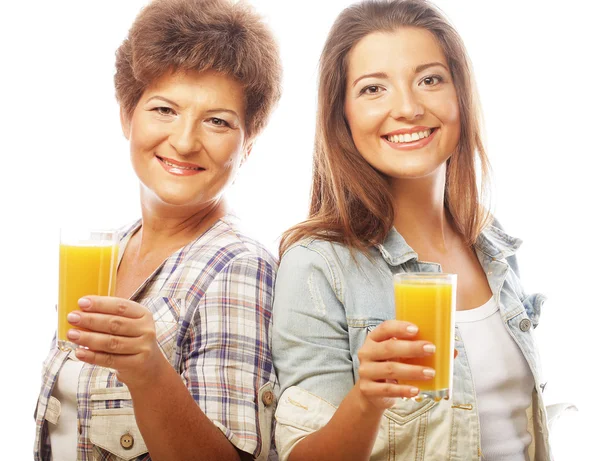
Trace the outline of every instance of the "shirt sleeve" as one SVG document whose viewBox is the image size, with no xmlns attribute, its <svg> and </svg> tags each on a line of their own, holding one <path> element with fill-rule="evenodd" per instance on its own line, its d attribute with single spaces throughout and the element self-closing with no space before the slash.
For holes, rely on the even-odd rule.
<svg viewBox="0 0 600 461">
<path fill-rule="evenodd" d="M 272 300 L 275 269 L 271 264 L 258 256 L 237 256 L 216 275 L 195 307 L 182 350 L 182 377 L 191 394 L 205 414 L 225 435 L 236 448 L 256 456 L 261 452 L 262 444 L 270 444 L 270 440 L 261 440 L 259 415 L 258 394 L 262 384 L 275 381 L 270 348 L 270 330 L 272 323 Z M 261 436 L 268 439 L 268 433 Z"/>
<path fill-rule="evenodd" d="M 298 245 L 287 252 L 280 263 L 275 290 L 273 340 L 273 357 L 281 391 L 276 416 L 276 441 L 280 459 L 286 460 L 294 445 L 306 436 L 324 426 L 342 401 L 354 385 L 353 364 L 350 349 L 348 328 L 338 275 L 320 251 Z"/>
</svg>

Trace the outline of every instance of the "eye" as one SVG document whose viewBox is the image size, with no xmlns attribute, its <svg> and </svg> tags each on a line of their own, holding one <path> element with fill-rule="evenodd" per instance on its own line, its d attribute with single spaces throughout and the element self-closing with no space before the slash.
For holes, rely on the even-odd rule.
<svg viewBox="0 0 600 461">
<path fill-rule="evenodd" d="M 383 88 L 377 85 L 371 85 L 367 86 L 362 89 L 361 88 L 360 95 L 364 94 L 368 94 L 372 95 L 377 94 L 383 91 Z"/>
<path fill-rule="evenodd" d="M 215 117 L 209 119 L 209 122 L 215 126 L 222 127 L 229 127 L 230 125 L 228 122 L 222 119 Z"/>
<path fill-rule="evenodd" d="M 159 115 L 169 116 L 170 115 L 175 115 L 175 113 L 171 108 L 160 106 L 162 107 L 157 107 L 152 110 L 156 111 Z"/>
<path fill-rule="evenodd" d="M 421 80 L 422 81 L 420 82 L 426 86 L 433 86 L 438 84 L 442 82 L 443 80 L 442 76 L 436 75 L 432 75 L 426 77 Z"/>
</svg>

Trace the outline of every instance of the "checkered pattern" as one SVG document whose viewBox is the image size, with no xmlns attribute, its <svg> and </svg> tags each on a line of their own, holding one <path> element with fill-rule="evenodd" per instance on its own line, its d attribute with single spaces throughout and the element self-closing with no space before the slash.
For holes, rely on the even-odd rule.
<svg viewBox="0 0 600 461">
<path fill-rule="evenodd" d="M 259 388 L 267 382 L 276 384 L 270 350 L 271 310 L 276 261 L 261 245 L 239 232 L 234 218 L 227 216 L 200 237 L 169 257 L 131 298 L 147 307 L 154 316 L 159 345 L 174 368 L 179 371 L 191 394 L 202 410 L 223 432 L 233 445 L 256 456 L 260 453 L 263 443 L 271 444 L 271 440 L 261 440 L 257 399 Z M 95 414 L 123 413 L 121 409 L 133 407 L 125 386 L 110 369 L 84 364 L 78 384 L 78 417 L 79 421 L 78 460 L 98 460 L 115 461 L 123 459 L 111 451 L 94 445 L 91 441 Z M 36 411 L 36 425 L 35 460 L 51 460 L 51 452 L 45 411 L 60 369 L 68 355 L 53 346 L 43 366 L 42 386 Z M 121 245 L 121 252 L 132 233 L 140 226 L 139 222 L 125 232 Z M 146 452 L 134 459 L 139 461 L 152 459 Z M 120 433 L 110 438 L 118 442 Z"/>
</svg>

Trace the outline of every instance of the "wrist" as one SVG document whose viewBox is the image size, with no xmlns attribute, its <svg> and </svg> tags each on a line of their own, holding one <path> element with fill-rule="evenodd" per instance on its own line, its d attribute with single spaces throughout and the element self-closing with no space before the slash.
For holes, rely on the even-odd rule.
<svg viewBox="0 0 600 461">
<path fill-rule="evenodd" d="M 155 358 L 147 363 L 141 371 L 127 373 L 127 377 L 122 380 L 128 387 L 132 393 L 139 389 L 143 389 L 147 391 L 155 387 L 161 389 L 164 385 L 164 381 L 167 376 L 175 371 L 164 355 L 159 351 Z"/>
<path fill-rule="evenodd" d="M 374 402 L 363 394 L 360 389 L 360 380 L 355 385 L 352 391 L 355 393 L 355 400 L 361 417 L 373 417 L 380 418 L 384 413 L 386 408 L 375 404 Z"/>
</svg>

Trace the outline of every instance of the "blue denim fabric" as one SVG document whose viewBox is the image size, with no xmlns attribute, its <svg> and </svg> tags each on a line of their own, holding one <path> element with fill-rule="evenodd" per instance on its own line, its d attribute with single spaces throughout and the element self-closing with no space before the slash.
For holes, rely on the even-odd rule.
<svg viewBox="0 0 600 461">
<path fill-rule="evenodd" d="M 283 255 L 277 277 L 274 303 L 273 356 L 280 386 L 280 397 L 276 414 L 276 442 L 281 460 L 286 460 L 294 444 L 307 435 L 325 425 L 357 380 L 359 363 L 357 353 L 369 332 L 384 320 L 395 318 L 392 274 L 404 272 L 438 272 L 442 270 L 437 263 L 422 262 L 399 233 L 392 229 L 384 244 L 372 248 L 368 256 L 359 252 L 352 253 L 344 246 L 320 240 L 308 239 L 296 244 Z M 464 461 L 481 459 L 479 419 L 473 380 L 463 343 L 456 329 L 456 347 L 459 352 L 454 365 L 453 397 L 450 401 L 434 402 L 430 400 L 419 402 L 398 399 L 396 405 L 385 412 L 371 459 L 426 460 L 449 460 Z M 542 400 L 543 381 L 541 377 L 540 360 L 532 330 L 538 323 L 544 297 L 538 294 L 526 295 L 522 289 L 514 255 L 521 241 L 506 234 L 498 227 L 491 225 L 484 230 L 476 242 L 475 249 L 501 313 L 508 332 L 518 345 L 531 369 L 535 382 L 530 410 L 530 431 L 533 441 L 530 450 L 530 461 L 547 461 L 551 459 L 545 410 Z"/>
</svg>

